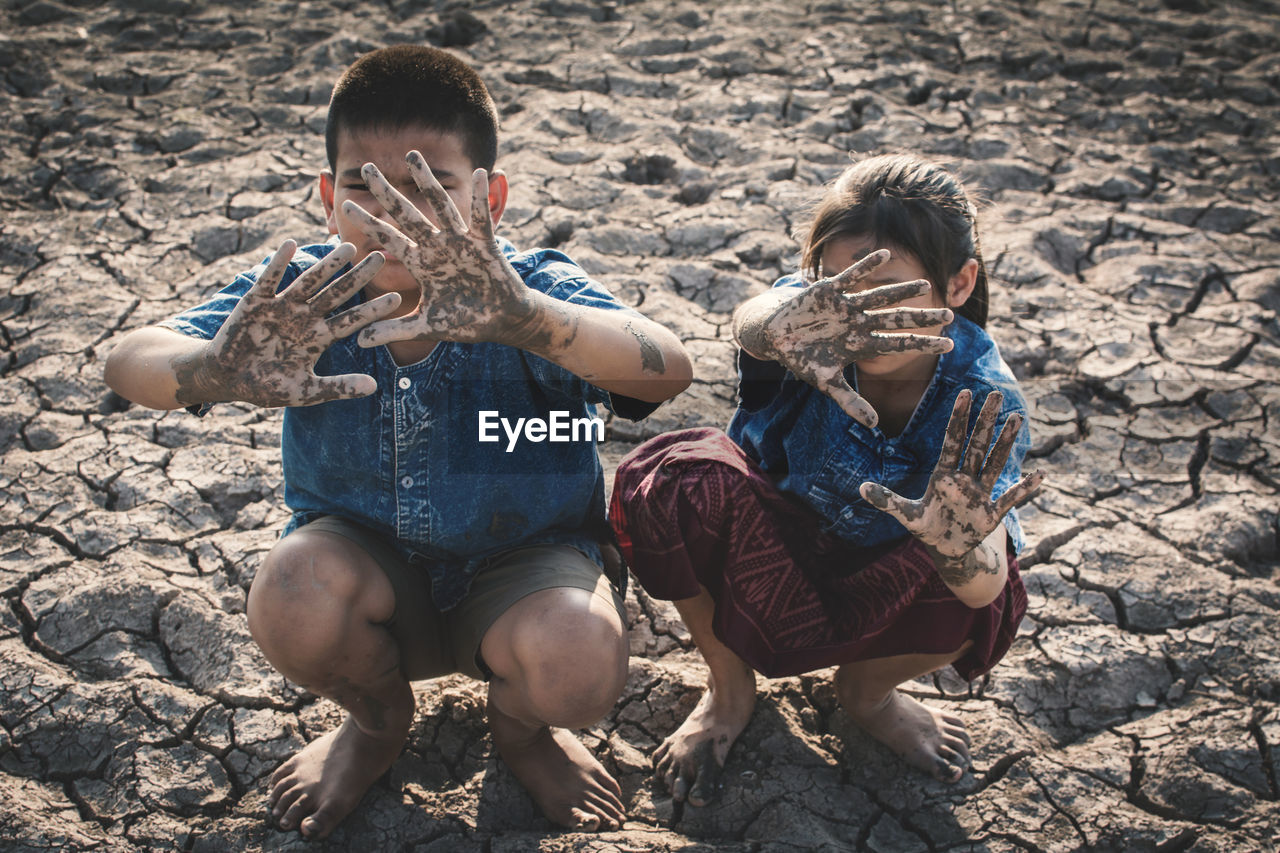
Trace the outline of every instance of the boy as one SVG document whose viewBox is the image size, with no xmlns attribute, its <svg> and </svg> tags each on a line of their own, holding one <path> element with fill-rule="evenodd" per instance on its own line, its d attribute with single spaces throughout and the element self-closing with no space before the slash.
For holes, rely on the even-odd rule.
<svg viewBox="0 0 1280 853">
<path fill-rule="evenodd" d="M 348 714 L 340 728 L 312 742 L 273 774 L 269 803 L 279 825 L 315 839 L 325 837 L 395 759 L 406 740 L 414 709 L 410 681 L 462 671 L 489 682 L 488 714 L 494 745 L 551 821 L 579 829 L 615 828 L 624 818 L 618 785 L 568 729 L 593 724 L 615 704 L 627 675 L 627 649 L 619 590 L 602 571 L 604 515 L 601 468 L 591 436 L 555 434 L 556 421 L 587 422 L 591 403 L 603 402 L 618 415 L 637 420 L 688 386 L 692 370 L 682 346 L 671 332 L 618 303 L 566 257 L 550 250 L 521 253 L 491 233 L 507 204 L 507 177 L 495 170 L 497 120 L 493 101 L 473 70 L 443 50 L 403 45 L 369 53 L 348 68 L 334 89 L 325 132 L 329 165 L 319 184 L 329 232 L 341 240 L 299 250 L 291 243 L 205 303 L 159 325 L 134 331 L 113 350 L 106 364 L 106 382 L 128 399 L 160 410 L 234 400 L 285 407 L 282 449 L 290 523 L 254 578 L 247 606 L 250 631 L 270 662 L 286 677 L 340 704 Z M 354 260 L 356 266 L 325 287 L 325 282 Z"/>
</svg>

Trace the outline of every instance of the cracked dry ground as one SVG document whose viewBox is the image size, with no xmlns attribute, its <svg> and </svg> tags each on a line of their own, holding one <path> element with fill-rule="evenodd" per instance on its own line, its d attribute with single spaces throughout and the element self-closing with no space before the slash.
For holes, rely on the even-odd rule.
<svg viewBox="0 0 1280 853">
<path fill-rule="evenodd" d="M 519 244 L 560 246 L 640 310 L 677 329 L 697 359 L 698 383 L 640 427 L 614 423 L 604 454 L 612 464 L 641 437 L 673 427 L 726 422 L 734 392 L 728 311 L 795 263 L 789 231 L 804 203 L 857 152 L 908 149 L 949 160 L 988 198 L 984 248 L 999 284 L 991 327 L 1034 403 L 1035 456 L 1051 483 L 1025 512 L 1030 612 L 1011 655 L 981 684 L 925 678 L 913 692 L 964 714 L 977 742 L 972 771 L 952 789 L 905 770 L 839 711 L 825 675 L 761 682 L 763 698 L 728 767 L 729 789 L 715 807 L 678 809 L 649 781 L 649 755 L 698 698 L 704 673 L 671 607 L 630 593 L 632 676 L 618 709 L 583 737 L 622 782 L 631 820 L 622 831 L 598 837 L 555 833 L 489 750 L 480 688 L 458 677 L 418 686 L 420 713 L 405 754 L 327 845 L 333 849 L 465 851 L 568 850 L 1270 850 L 1280 823 L 1280 599 L 1276 517 L 1280 475 L 1276 108 L 1280 76 L 1274 3 L 875 3 L 852 15 L 840 3 L 536 2 L 450 4 L 7 0 L 1 13 L 0 447 L 0 847 L 6 850 L 287 849 L 303 842 L 264 823 L 264 778 L 281 760 L 338 721 L 336 710 L 275 676 L 248 638 L 244 592 L 283 520 L 277 413 L 223 404 L 204 420 L 128 407 L 101 384 L 102 359 L 123 332 L 187 306 L 284 239 L 323 231 L 315 185 L 327 89 L 357 54 L 390 41 L 451 40 L 484 71 L 504 114 L 503 164 L 515 187 L 503 231 Z"/>
</svg>

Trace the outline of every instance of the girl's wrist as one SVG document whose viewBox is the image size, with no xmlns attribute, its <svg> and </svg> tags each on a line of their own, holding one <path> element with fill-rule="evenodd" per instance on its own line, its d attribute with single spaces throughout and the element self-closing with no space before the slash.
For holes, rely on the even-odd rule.
<svg viewBox="0 0 1280 853">
<path fill-rule="evenodd" d="M 961 555 L 945 554 L 925 542 L 924 546 L 934 563 L 942 580 L 950 587 L 966 586 L 981 574 L 998 574 L 999 566 L 990 558 L 989 549 L 984 542 Z"/>
</svg>

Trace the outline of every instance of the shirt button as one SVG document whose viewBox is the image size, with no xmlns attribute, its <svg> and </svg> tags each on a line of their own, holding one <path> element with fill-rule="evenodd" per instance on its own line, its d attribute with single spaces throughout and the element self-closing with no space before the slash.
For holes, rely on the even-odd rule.
<svg viewBox="0 0 1280 853">
<path fill-rule="evenodd" d="M 408 390 L 412 384 L 411 380 L 407 377 L 401 377 L 398 381 L 398 387 L 403 390 Z"/>
<path fill-rule="evenodd" d="M 400 480 L 402 487 L 407 489 L 411 487 L 414 482 L 413 478 L 409 476 L 405 476 Z"/>
</svg>

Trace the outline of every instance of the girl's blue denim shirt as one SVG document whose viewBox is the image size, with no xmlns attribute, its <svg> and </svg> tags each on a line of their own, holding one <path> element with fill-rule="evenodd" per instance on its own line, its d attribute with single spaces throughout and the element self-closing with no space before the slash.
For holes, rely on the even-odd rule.
<svg viewBox="0 0 1280 853">
<path fill-rule="evenodd" d="M 981 327 L 959 316 L 942 332 L 954 341 L 953 350 L 940 356 L 932 380 L 902 434 L 892 437 L 852 420 L 835 402 L 776 363 L 760 361 L 739 350 L 739 405 L 728 426 L 728 435 L 768 473 L 781 490 L 797 496 L 825 520 L 827 529 L 854 545 L 872 547 L 909 535 L 897 520 L 867 503 L 857 491 L 865 480 L 883 484 L 907 498 L 920 499 L 940 455 L 948 421 L 958 392 L 968 387 L 974 394 L 969 425 L 971 431 L 986 394 L 998 389 L 1003 395 L 1000 424 L 1013 412 L 1027 413 L 1027 404 L 1009 367 L 1004 362 L 995 343 Z M 1024 422 L 992 494 L 997 496 L 1021 480 L 1022 465 L 1031 442 L 1028 417 Z M 1015 553 L 1021 551 L 1025 543 L 1015 509 L 1004 518 Z M 785 276 L 774 287 L 805 287 L 798 276 Z M 844 375 L 857 390 L 856 366 L 850 365 Z"/>
<path fill-rule="evenodd" d="M 374 376 L 378 389 L 372 396 L 285 409 L 281 433 L 286 505 L 294 512 L 283 534 L 321 516 L 338 514 L 388 536 L 411 562 L 424 564 L 431 577 L 435 604 L 445 610 L 466 596 L 472 576 L 496 553 L 521 545 L 556 543 L 576 547 L 600 564 L 600 544 L 607 531 L 602 470 L 594 442 L 579 428 L 576 441 L 519 440 L 508 453 L 509 438 L 496 417 L 514 425 L 518 418 L 569 421 L 594 417 L 598 402 L 629 420 L 643 418 L 657 405 L 610 394 L 541 357 L 506 345 L 440 342 L 426 358 L 416 364 L 397 366 L 386 347 L 360 348 L 353 334 L 332 344 L 316 362 L 317 375 L 364 373 Z M 562 253 L 546 249 L 521 253 L 502 239 L 501 248 L 526 285 L 570 303 L 631 312 Z M 269 258 L 204 303 L 162 324 L 188 335 L 211 340 L 239 300 L 265 268 Z M 280 290 L 337 245 L 334 241 L 299 248 L 282 279 Z M 480 441 L 480 412 L 491 412 L 487 434 L 498 441 Z"/>
</svg>

